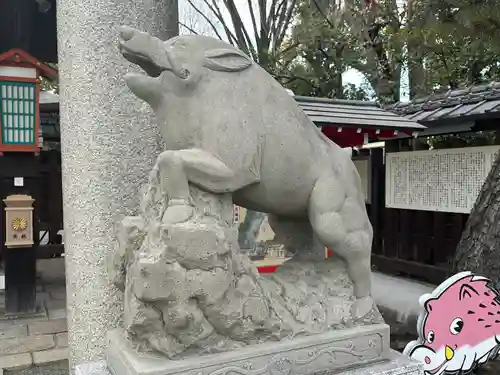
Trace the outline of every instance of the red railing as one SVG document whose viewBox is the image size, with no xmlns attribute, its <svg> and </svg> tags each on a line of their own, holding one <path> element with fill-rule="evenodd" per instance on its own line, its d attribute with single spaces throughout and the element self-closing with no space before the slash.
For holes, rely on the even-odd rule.
<svg viewBox="0 0 500 375">
<path fill-rule="evenodd" d="M 278 268 L 281 265 L 267 265 L 269 266 L 265 266 L 257 267 L 259 273 L 264 274 L 274 273 Z M 329 257 L 331 257 L 333 253 L 332 250 L 328 250 L 327 255 Z"/>
</svg>

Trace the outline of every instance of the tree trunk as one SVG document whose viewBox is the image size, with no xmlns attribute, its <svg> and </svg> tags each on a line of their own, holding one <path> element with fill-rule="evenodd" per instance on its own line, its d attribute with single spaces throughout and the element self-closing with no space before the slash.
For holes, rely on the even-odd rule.
<svg viewBox="0 0 500 375">
<path fill-rule="evenodd" d="M 500 158 L 498 153 L 497 157 L 488 176 L 487 177 L 469 217 L 468 221 L 455 255 L 453 267 L 455 272 L 464 271 L 470 271 L 479 275 L 490 278 L 497 289 L 500 285 L 500 233 L 499 229 L 500 217 Z"/>
<path fill-rule="evenodd" d="M 420 38 L 416 38 L 410 34 L 407 44 L 408 54 L 409 95 L 410 99 L 413 99 L 417 97 L 422 97 L 426 95 L 426 81 L 423 56 L 422 51 L 422 47 Z M 407 4 L 408 9 L 409 29 L 420 30 L 425 26 L 426 20 L 416 9 L 418 5 L 416 0 L 409 0 Z"/>
</svg>

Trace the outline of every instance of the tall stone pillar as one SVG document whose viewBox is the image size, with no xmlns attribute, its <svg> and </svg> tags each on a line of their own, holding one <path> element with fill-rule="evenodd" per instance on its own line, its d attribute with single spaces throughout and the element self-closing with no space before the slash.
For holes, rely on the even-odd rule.
<svg viewBox="0 0 500 375">
<path fill-rule="evenodd" d="M 124 74 L 134 68 L 120 55 L 118 47 L 119 26 L 124 24 L 146 31 L 163 39 L 176 35 L 178 31 L 178 9 L 176 0 L 58 0 L 57 5 L 60 84 L 60 100 L 64 218 L 70 358 L 70 367 L 102 359 L 106 343 L 106 331 L 121 324 L 121 295 L 108 279 L 106 260 L 114 245 L 114 225 L 122 216 L 132 214 L 138 203 L 138 190 L 145 180 L 159 149 L 159 134 L 149 109 L 130 93 L 123 80 Z"/>
</svg>

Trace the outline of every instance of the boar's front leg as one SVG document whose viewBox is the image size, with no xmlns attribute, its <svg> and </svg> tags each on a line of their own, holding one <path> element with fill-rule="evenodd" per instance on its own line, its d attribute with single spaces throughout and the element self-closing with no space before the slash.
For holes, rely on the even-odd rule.
<svg viewBox="0 0 500 375">
<path fill-rule="evenodd" d="M 168 194 L 168 200 L 167 208 L 161 221 L 165 224 L 172 224 L 187 221 L 193 214 L 193 210 L 189 188 L 189 183 L 199 187 L 203 190 L 209 192 L 216 194 L 220 194 L 232 192 L 257 181 L 251 178 L 237 178 L 235 173 L 228 167 L 217 157 L 212 153 L 199 149 L 186 149 L 182 150 L 171 150 L 163 152 L 158 159 L 158 164 L 162 183 Z"/>
</svg>

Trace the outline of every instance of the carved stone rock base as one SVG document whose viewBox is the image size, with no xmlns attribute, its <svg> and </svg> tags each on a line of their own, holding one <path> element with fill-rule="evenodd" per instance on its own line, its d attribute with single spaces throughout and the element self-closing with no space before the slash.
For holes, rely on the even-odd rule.
<svg viewBox="0 0 500 375">
<path fill-rule="evenodd" d="M 231 375 L 235 374 L 248 375 L 294 375 L 329 374 L 361 367 L 390 360 L 391 354 L 389 343 L 389 325 L 377 324 L 348 329 L 333 331 L 327 333 L 286 340 L 280 342 L 249 346 L 240 350 L 179 360 L 169 360 L 164 357 L 147 354 L 139 354 L 130 347 L 121 330 L 112 331 L 109 335 L 109 344 L 106 355 L 108 367 L 113 375 Z M 373 372 L 360 372 L 359 375 L 372 374 Z M 355 375 L 359 372 L 350 372 Z"/>
</svg>

